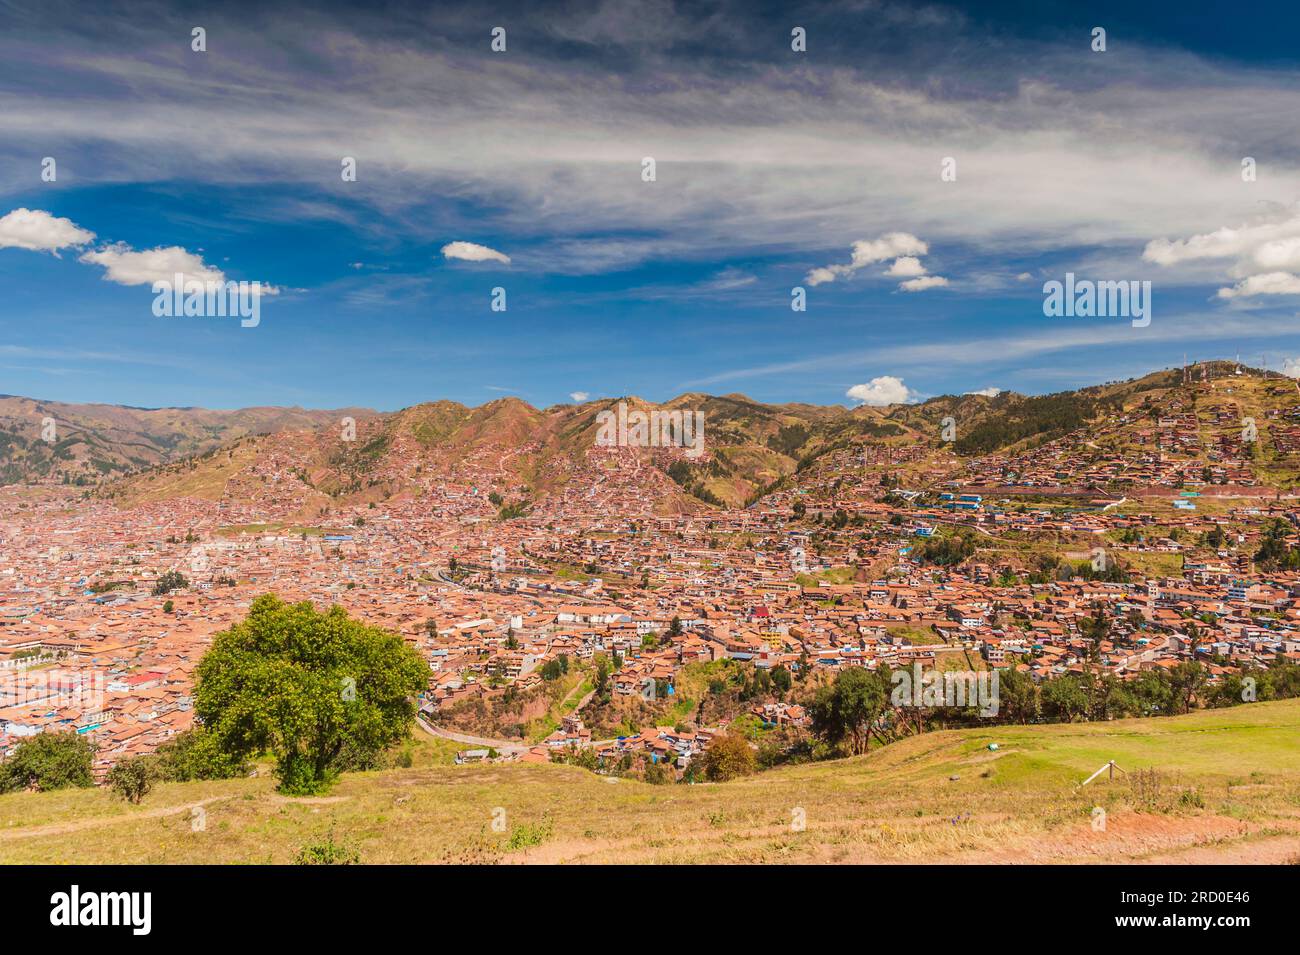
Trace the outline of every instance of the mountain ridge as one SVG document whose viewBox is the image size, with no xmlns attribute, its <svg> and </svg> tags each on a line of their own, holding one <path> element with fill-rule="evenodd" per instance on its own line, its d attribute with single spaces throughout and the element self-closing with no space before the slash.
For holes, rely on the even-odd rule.
<svg viewBox="0 0 1300 955">
<path fill-rule="evenodd" d="M 73 405 L 16 397 L 0 398 L 0 483 L 72 483 L 126 502 L 189 495 L 217 499 L 275 485 L 276 496 L 308 508 L 440 494 L 445 486 L 487 487 L 496 507 L 526 508 L 559 498 L 594 497 L 643 484 L 654 511 L 688 512 L 712 505 L 738 506 L 826 471 L 908 470 L 912 465 L 935 473 L 995 454 L 1012 461 L 1052 442 L 1063 441 L 1082 459 L 1104 452 L 1134 455 L 1150 440 L 1150 421 L 1193 411 L 1193 427 L 1206 433 L 1186 443 L 1205 452 L 1196 460 L 1208 467 L 1221 460 L 1235 419 L 1258 418 L 1280 433 L 1296 411 L 1293 378 L 1214 361 L 1187 371 L 1164 369 L 1138 378 L 1041 395 L 940 395 L 915 403 L 868 406 L 765 404 L 736 393 L 716 397 L 691 391 L 656 405 L 632 395 L 538 408 L 514 395 L 471 406 L 444 398 L 385 413 L 353 408 L 325 410 L 267 407 L 227 410 L 134 409 L 110 405 Z M 601 447 L 598 443 L 599 415 L 622 404 L 636 410 L 696 411 L 704 415 L 703 453 L 689 456 L 682 447 Z M 61 429 L 54 442 L 40 440 L 36 426 L 47 416 Z M 1194 411 L 1199 396 L 1214 415 L 1201 422 Z"/>
</svg>

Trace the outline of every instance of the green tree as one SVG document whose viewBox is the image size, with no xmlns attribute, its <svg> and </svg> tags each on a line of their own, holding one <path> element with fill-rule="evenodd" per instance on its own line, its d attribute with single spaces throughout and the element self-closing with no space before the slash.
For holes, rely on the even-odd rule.
<svg viewBox="0 0 1300 955">
<path fill-rule="evenodd" d="M 414 722 L 415 696 L 427 686 L 428 669 L 423 660 L 395 634 L 353 620 L 338 606 L 319 614 L 309 601 L 291 605 L 268 593 L 254 601 L 245 620 L 218 634 L 197 668 L 194 712 L 225 754 L 245 758 L 267 750 L 277 758 L 276 772 L 283 792 L 297 794 L 317 792 L 328 786 L 340 770 L 370 768 L 383 750 L 407 737 Z"/>
<path fill-rule="evenodd" d="M 1182 661 L 1174 666 L 1169 673 L 1169 681 L 1175 713 L 1188 713 L 1192 707 L 1193 701 L 1206 685 L 1208 672 L 1199 663 L 1192 661 Z"/>
<path fill-rule="evenodd" d="M 792 679 L 790 674 L 784 665 L 779 665 L 772 670 L 771 677 L 772 684 L 776 689 L 782 693 L 789 691 L 792 685 Z"/>
<path fill-rule="evenodd" d="M 138 755 L 121 760 L 111 768 L 107 776 L 107 783 L 114 792 L 130 803 L 138 804 L 151 789 L 158 776 L 158 768 L 154 757 L 149 755 Z"/>
<path fill-rule="evenodd" d="M 890 689 L 888 676 L 880 671 L 869 671 L 861 667 L 850 667 L 838 673 L 833 684 L 818 690 L 811 706 L 812 727 L 814 734 L 830 745 L 846 745 L 853 756 L 868 752 L 872 727 L 889 705 Z"/>
<path fill-rule="evenodd" d="M 156 766 L 160 778 L 167 781 L 187 781 L 231 778 L 245 774 L 248 768 L 247 760 L 242 757 L 228 755 L 222 751 L 215 737 L 200 725 L 179 734 L 161 744 L 155 752 Z"/>
<path fill-rule="evenodd" d="M 167 594 L 175 590 L 188 588 L 189 584 L 188 580 L 178 571 L 166 571 L 159 577 L 151 591 L 153 596 L 159 596 Z"/>
<path fill-rule="evenodd" d="M 723 782 L 755 772 L 757 763 L 755 752 L 748 741 L 742 735 L 735 733 L 722 733 L 713 739 L 698 758 L 702 761 L 701 768 L 705 777 L 713 782 Z"/>
<path fill-rule="evenodd" d="M 1031 676 L 1011 666 L 998 671 L 998 692 L 999 716 L 1007 721 L 1024 725 L 1036 719 L 1039 713 L 1038 688 Z"/>
<path fill-rule="evenodd" d="M 607 699 L 611 691 L 609 678 L 610 674 L 608 658 L 602 653 L 593 656 L 594 674 L 594 686 L 596 699 L 603 701 Z"/>
<path fill-rule="evenodd" d="M 1153 714 L 1170 715 L 1173 707 L 1173 694 L 1166 671 L 1160 670 L 1142 671 L 1136 679 L 1128 686 L 1140 706 L 1140 715 L 1149 715 Z"/>
<path fill-rule="evenodd" d="M 73 732 L 42 732 L 23 741 L 9 758 L 0 764 L 0 793 L 33 789 L 44 791 L 73 787 L 85 788 L 93 785 L 93 758 L 95 746 L 87 737 Z"/>
<path fill-rule="evenodd" d="M 1051 719 L 1066 722 L 1071 722 L 1088 713 L 1089 693 L 1079 678 L 1071 674 L 1066 674 L 1048 681 L 1041 687 L 1041 700 L 1044 713 Z"/>
</svg>

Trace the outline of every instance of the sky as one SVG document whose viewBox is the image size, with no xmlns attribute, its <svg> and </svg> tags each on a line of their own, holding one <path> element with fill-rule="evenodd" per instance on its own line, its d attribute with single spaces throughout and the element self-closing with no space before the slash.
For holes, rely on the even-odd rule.
<svg viewBox="0 0 1300 955">
<path fill-rule="evenodd" d="M 364 406 L 386 411 L 447 397 L 473 406 L 512 394 L 538 407 L 602 397 L 741 393 L 768 403 L 875 404 L 998 389 L 1039 394 L 1140 375 L 1190 360 L 1232 357 L 1300 373 L 1300 10 L 1295 4 L 1089 3 L 675 3 L 659 0 L 508 4 L 80 4 L 0 0 L 0 394 L 142 406 Z M 154 284 L 175 276 L 262 283 L 257 326 L 224 316 L 156 316 Z M 1135 325 L 1127 315 L 1046 315 L 1045 285 L 1078 280 L 1150 283 L 1150 323 Z"/>
</svg>

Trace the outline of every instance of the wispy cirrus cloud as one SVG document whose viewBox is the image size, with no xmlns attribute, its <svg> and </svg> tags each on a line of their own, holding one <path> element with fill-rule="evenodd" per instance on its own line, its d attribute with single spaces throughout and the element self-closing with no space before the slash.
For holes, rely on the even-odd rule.
<svg viewBox="0 0 1300 955">
<path fill-rule="evenodd" d="M 659 237 L 689 230 L 690 242 L 666 244 L 688 258 L 776 250 L 812 256 L 860 236 L 863 222 L 902 223 L 928 241 L 1024 250 L 1102 243 L 1135 252 L 1155 236 L 1196 234 L 1239 215 L 1255 200 L 1238 179 L 1235 144 L 1259 139 L 1262 117 L 1300 113 L 1294 70 L 1239 67 L 1174 49 L 1134 45 L 1105 54 L 1103 75 L 1068 34 L 1013 46 L 954 9 L 872 4 L 873 31 L 844 20 L 842 11 L 809 12 L 816 53 L 801 61 L 770 39 L 773 23 L 739 4 L 725 4 L 697 21 L 664 6 L 654 17 L 633 16 L 620 4 L 587 2 L 557 13 L 516 9 L 510 20 L 533 41 L 489 61 L 476 45 L 430 41 L 482 27 L 472 4 L 441 6 L 436 23 L 410 11 L 390 18 L 300 10 L 293 15 L 245 12 L 236 23 L 214 12 L 212 31 L 241 37 L 221 50 L 220 71 L 175 43 L 177 23 L 167 16 L 125 32 L 105 9 L 99 30 L 65 27 L 59 43 L 15 29 L 0 38 L 0 58 L 12 63 L 40 62 L 50 69 L 0 95 L 0 155 L 37 136 L 53 150 L 89 157 L 108 179 L 321 182 L 343 154 L 357 157 L 362 173 L 356 188 L 325 190 L 311 201 L 340 208 L 357 201 L 386 212 L 410 209 L 431 192 L 450 193 L 487 211 L 495 233 L 540 235 L 529 268 L 563 270 L 568 260 L 547 250 L 617 228 L 645 236 L 593 261 L 595 270 L 623 267 L 667 253 Z M 1274 196 L 1300 193 L 1300 130 L 1266 123 L 1270 148 L 1262 157 Z M 723 23 L 734 43 L 703 50 L 687 39 Z M 437 233 L 439 222 L 392 215 L 388 227 Z M 659 160 L 658 182 L 642 184 L 636 174 L 643 154 Z M 959 160 L 957 181 L 939 183 L 939 161 L 947 154 Z M 831 281 L 851 261 L 814 268 L 813 277 Z M 0 190 L 19 185 L 9 172 Z"/>
</svg>

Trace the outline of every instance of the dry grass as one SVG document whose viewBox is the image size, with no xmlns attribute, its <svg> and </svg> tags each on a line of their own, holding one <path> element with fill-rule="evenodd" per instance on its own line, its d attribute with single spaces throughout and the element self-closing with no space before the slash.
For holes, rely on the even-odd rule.
<svg viewBox="0 0 1300 955">
<path fill-rule="evenodd" d="M 135 808 L 101 790 L 0 796 L 0 862 L 291 863 L 300 848 L 335 833 L 370 863 L 473 862 L 1077 862 L 1194 859 L 1273 860 L 1300 851 L 1300 700 L 1159 720 L 938 732 L 904 741 L 858 759 L 791 767 L 723 785 L 654 786 L 623 780 L 614 782 L 573 767 L 554 765 L 446 766 L 418 757 L 412 768 L 348 775 L 324 799 L 290 799 L 276 795 L 271 777 L 162 786 Z M 1127 771 L 1155 770 L 1160 786 L 1133 787 L 1122 775 L 1078 789 L 1076 784 L 1112 757 Z M 1106 830 L 1095 831 L 1089 821 L 1096 805 L 1107 810 Z M 192 807 L 203 802 L 204 830 L 192 831 Z"/>
</svg>

